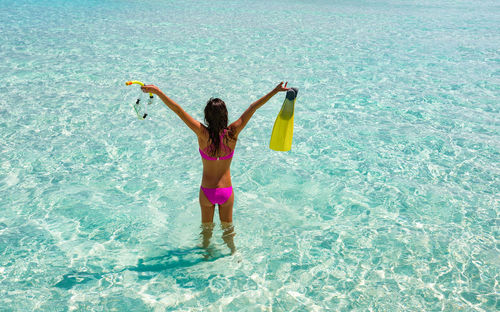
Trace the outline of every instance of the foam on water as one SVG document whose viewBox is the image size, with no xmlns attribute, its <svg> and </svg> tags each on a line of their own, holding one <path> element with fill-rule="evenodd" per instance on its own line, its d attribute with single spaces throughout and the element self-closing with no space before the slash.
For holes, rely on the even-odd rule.
<svg viewBox="0 0 500 312">
<path fill-rule="evenodd" d="M 498 259 L 499 169 L 499 4 L 495 1 L 259 1 L 249 4 L 244 1 L 5 1 L 0 1 L 0 72 L 2 76 L 0 95 L 0 310 L 105 310 L 177 310 L 222 311 L 254 310 L 299 311 L 310 310 L 491 311 L 499 309 L 498 281 L 500 264 Z M 292 152 L 279 153 L 268 150 L 270 132 L 284 95 L 275 97 L 255 114 L 239 140 L 232 167 L 236 201 L 234 211 L 237 254 L 231 257 L 218 226 L 214 231 L 211 246 L 205 251 L 200 246 L 200 212 L 198 201 L 201 167 L 195 137 L 173 113 L 157 102 L 146 121 L 137 120 L 131 106 L 138 93 L 137 87 L 126 87 L 123 82 L 133 79 L 156 84 L 200 121 L 206 99 L 217 95 L 226 101 L 232 121 L 249 105 L 284 79 L 300 89 L 295 116 L 295 133 Z"/>
</svg>

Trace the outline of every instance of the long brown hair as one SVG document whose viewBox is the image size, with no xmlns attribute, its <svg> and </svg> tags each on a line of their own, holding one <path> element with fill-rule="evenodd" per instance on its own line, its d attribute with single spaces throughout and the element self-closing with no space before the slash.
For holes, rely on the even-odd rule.
<svg viewBox="0 0 500 312">
<path fill-rule="evenodd" d="M 219 98 L 210 98 L 207 103 L 204 110 L 205 115 L 204 119 L 207 129 L 209 133 L 209 141 L 208 154 L 213 157 L 214 157 L 219 153 L 221 144 L 220 137 L 220 133 L 223 129 L 227 129 L 228 125 L 228 114 L 226 106 L 223 100 Z M 232 134 L 228 132 L 230 138 Z"/>
</svg>

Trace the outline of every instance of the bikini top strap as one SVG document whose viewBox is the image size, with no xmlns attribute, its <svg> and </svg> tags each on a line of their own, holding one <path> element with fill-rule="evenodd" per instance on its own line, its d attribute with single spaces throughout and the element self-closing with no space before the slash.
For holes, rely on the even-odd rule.
<svg viewBox="0 0 500 312">
<path fill-rule="evenodd" d="M 223 130 L 223 134 L 220 135 L 220 144 L 221 144 L 230 149 L 225 143 L 224 145 L 224 140 L 223 140 L 225 135 L 226 135 L 228 131 L 229 130 L 225 129 Z"/>
<path fill-rule="evenodd" d="M 223 138 L 227 133 L 227 129 L 224 129 L 222 134 L 220 134 L 221 141 Z"/>
</svg>

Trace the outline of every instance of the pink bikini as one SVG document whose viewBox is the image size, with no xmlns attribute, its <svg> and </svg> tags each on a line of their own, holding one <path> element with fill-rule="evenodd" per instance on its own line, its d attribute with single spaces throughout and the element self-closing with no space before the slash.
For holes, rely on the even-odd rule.
<svg viewBox="0 0 500 312">
<path fill-rule="evenodd" d="M 224 188 L 206 188 L 199 186 L 209 201 L 213 204 L 224 204 L 229 199 L 233 192 L 232 186 Z M 202 158 L 213 161 L 230 159 L 233 157 L 234 151 L 227 146 L 223 144 L 223 137 L 227 132 L 227 128 L 221 136 L 220 134 L 220 143 L 225 149 L 232 150 L 228 155 L 221 157 L 211 157 L 206 154 L 202 149 L 198 149 Z"/>
</svg>

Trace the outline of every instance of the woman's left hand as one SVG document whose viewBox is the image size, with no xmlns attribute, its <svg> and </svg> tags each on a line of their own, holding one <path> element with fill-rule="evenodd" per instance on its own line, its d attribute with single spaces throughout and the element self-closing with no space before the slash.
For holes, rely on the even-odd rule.
<svg viewBox="0 0 500 312">
<path fill-rule="evenodd" d="M 280 83 L 276 86 L 274 90 L 276 90 L 278 92 L 287 91 L 291 89 L 289 88 L 287 88 L 287 83 L 288 83 L 287 81 L 283 87 L 283 82 Z"/>
<path fill-rule="evenodd" d="M 145 86 L 141 86 L 141 90 L 145 93 L 151 93 L 157 95 L 162 91 L 156 86 L 154 85 L 143 85 Z"/>
</svg>

